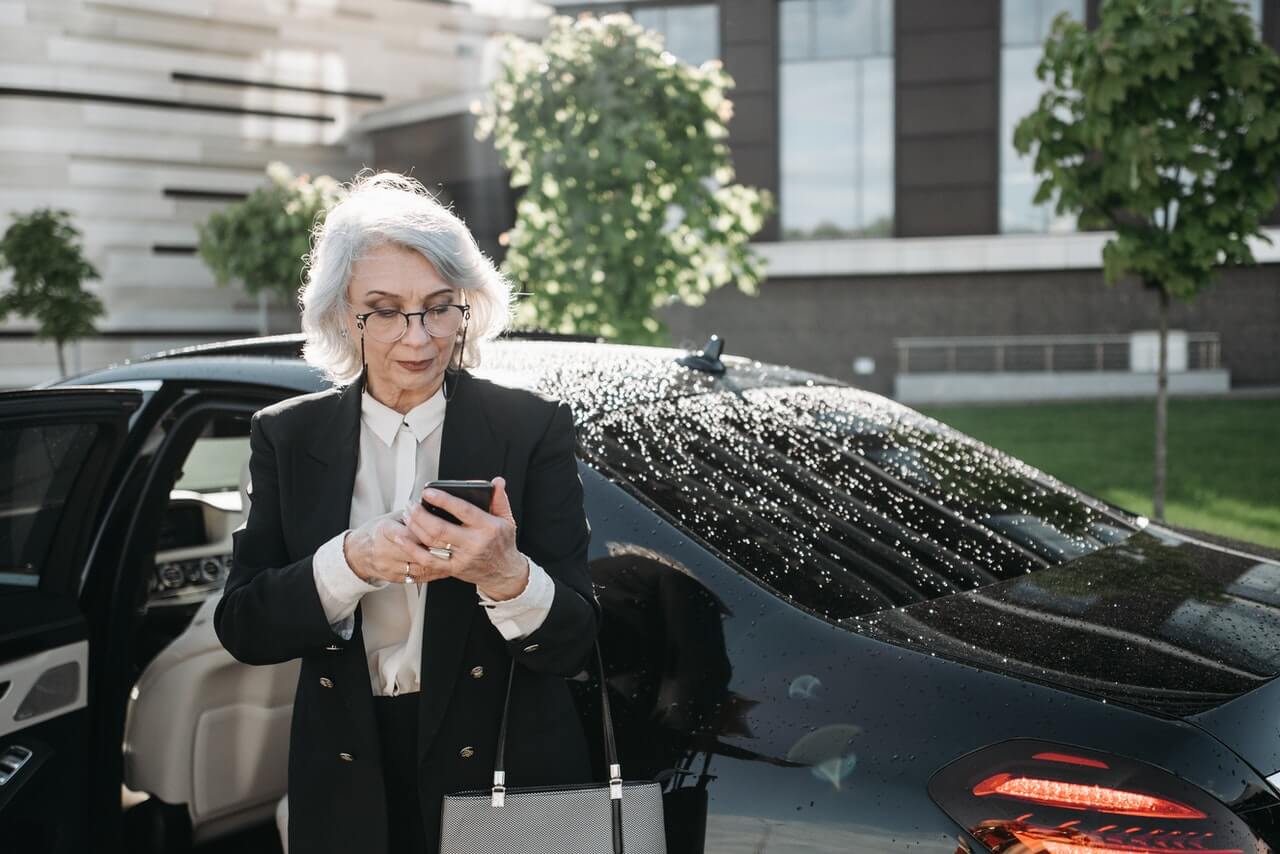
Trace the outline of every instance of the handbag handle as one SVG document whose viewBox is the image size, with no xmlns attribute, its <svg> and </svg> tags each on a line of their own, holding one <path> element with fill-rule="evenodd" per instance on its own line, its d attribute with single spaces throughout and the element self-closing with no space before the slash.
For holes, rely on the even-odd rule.
<svg viewBox="0 0 1280 854">
<path fill-rule="evenodd" d="M 601 651 L 598 640 L 593 646 L 593 657 L 599 678 L 605 754 L 608 765 L 608 773 L 614 849 L 615 854 L 623 854 L 621 811 L 622 783 L 621 770 L 617 755 L 615 738 Z M 497 743 L 491 802 L 493 807 L 503 807 L 505 800 L 505 756 L 506 736 L 511 690 L 516 670 L 516 663 L 513 657 L 508 679 Z"/>
</svg>

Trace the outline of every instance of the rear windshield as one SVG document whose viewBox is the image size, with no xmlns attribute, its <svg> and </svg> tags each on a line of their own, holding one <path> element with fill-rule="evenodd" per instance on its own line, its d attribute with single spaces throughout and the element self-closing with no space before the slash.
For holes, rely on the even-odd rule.
<svg viewBox="0 0 1280 854">
<path fill-rule="evenodd" d="M 730 562 L 799 605 L 834 621 L 978 587 L 1065 562 L 1126 538 L 1134 529 L 1130 518 L 1051 479 L 1044 474 L 920 414 L 877 396 L 839 385 L 763 389 L 692 396 L 617 412 L 583 425 L 580 441 L 588 461 L 659 509 Z"/>
</svg>

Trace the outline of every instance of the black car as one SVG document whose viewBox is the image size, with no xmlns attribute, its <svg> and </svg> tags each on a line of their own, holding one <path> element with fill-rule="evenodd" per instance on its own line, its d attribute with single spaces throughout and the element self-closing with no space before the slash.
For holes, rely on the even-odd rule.
<svg viewBox="0 0 1280 854">
<path fill-rule="evenodd" d="M 1156 525 L 1078 491 L 906 407 L 828 378 L 737 358 L 581 342 L 504 340 L 489 346 L 481 374 L 567 399 L 576 411 L 596 591 L 606 613 L 601 636 L 626 776 L 664 782 L 671 852 L 1264 852 L 1280 841 L 1280 561 L 1275 554 Z M 299 356 L 296 336 L 184 349 L 0 398 L 0 852 L 174 849 L 270 823 L 281 796 L 296 665 L 254 669 L 231 660 L 213 637 L 210 615 L 229 565 L 231 532 L 245 516 L 249 415 L 266 404 L 327 385 Z M 589 733 L 599 717 L 587 683 L 577 686 Z"/>
</svg>

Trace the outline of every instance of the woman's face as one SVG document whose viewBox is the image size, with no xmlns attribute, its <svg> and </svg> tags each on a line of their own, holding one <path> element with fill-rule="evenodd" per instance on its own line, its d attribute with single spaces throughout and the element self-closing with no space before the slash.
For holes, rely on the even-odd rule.
<svg viewBox="0 0 1280 854">
<path fill-rule="evenodd" d="M 347 316 L 348 333 L 358 346 L 362 332 L 353 316 L 384 308 L 410 312 L 421 311 L 435 305 L 459 302 L 460 292 L 449 285 L 421 253 L 395 244 L 381 244 L 353 264 L 348 289 L 348 299 L 353 311 Z M 392 342 L 381 341 L 364 330 L 364 353 L 368 368 L 368 390 L 380 402 L 404 412 L 434 395 L 440 386 L 458 335 L 436 338 L 428 335 L 419 317 L 413 317 L 402 337 Z"/>
</svg>

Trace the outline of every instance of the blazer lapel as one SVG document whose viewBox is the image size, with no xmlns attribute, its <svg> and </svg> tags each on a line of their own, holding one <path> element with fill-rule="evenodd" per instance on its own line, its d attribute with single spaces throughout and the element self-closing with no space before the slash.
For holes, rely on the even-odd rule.
<svg viewBox="0 0 1280 854">
<path fill-rule="evenodd" d="M 428 582 L 421 660 L 421 679 L 423 694 L 420 702 L 419 761 L 424 758 L 444 717 L 462 660 L 470 630 L 481 609 L 474 585 L 451 578 Z M 454 379 L 442 429 L 439 479 L 490 479 L 505 472 L 506 443 L 495 434 L 483 399 L 484 387 L 463 370 Z"/>
<path fill-rule="evenodd" d="M 329 413 L 317 418 L 306 446 L 307 459 L 301 461 L 297 469 L 298 492 L 294 499 L 300 517 L 296 521 L 303 532 L 302 547 L 304 553 L 309 553 L 339 532 L 349 527 L 350 507 L 358 460 L 361 399 L 365 380 L 363 375 L 337 395 Z"/>
<path fill-rule="evenodd" d="M 358 462 L 361 403 L 365 378 L 364 373 L 337 395 L 329 412 L 316 418 L 310 440 L 306 443 L 305 457 L 296 468 L 299 491 L 294 500 L 295 506 L 308 508 L 296 522 L 304 533 L 303 548 L 308 554 L 350 525 L 350 508 Z M 367 655 L 362 632 L 362 610 L 358 604 L 354 613 L 354 626 L 349 649 L 341 658 L 341 663 L 346 666 L 343 681 L 367 689 L 341 692 L 359 732 L 374 733 L 376 729 L 367 666 Z"/>
</svg>

